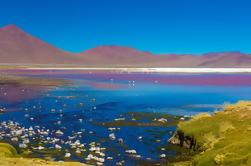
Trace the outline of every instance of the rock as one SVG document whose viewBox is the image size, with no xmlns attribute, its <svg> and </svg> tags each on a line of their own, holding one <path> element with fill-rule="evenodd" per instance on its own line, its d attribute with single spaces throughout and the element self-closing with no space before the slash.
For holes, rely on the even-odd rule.
<svg viewBox="0 0 251 166">
<path fill-rule="evenodd" d="M 80 154 L 81 152 L 81 150 L 80 149 L 76 149 L 75 153 Z"/>
<path fill-rule="evenodd" d="M 118 141 L 120 144 L 123 144 L 123 139 L 121 138 L 119 138 Z"/>
<path fill-rule="evenodd" d="M 21 143 L 19 144 L 19 148 L 27 148 L 29 146 L 25 145 L 27 144 Z"/>
<path fill-rule="evenodd" d="M 18 136 L 21 136 L 23 132 L 22 130 L 17 130 L 15 134 Z"/>
<path fill-rule="evenodd" d="M 109 138 L 112 140 L 115 140 L 116 138 L 114 133 L 110 133 L 112 134 L 109 134 Z"/>
<path fill-rule="evenodd" d="M 87 161 L 94 160 L 98 162 L 99 162 L 103 163 L 105 160 L 105 159 L 94 156 L 91 154 L 89 154 L 86 159 Z"/>
<path fill-rule="evenodd" d="M 55 149 L 57 149 L 61 150 L 62 148 L 60 145 L 56 144 L 55 147 Z"/>
<path fill-rule="evenodd" d="M 26 144 L 30 143 L 29 139 L 25 139 L 24 138 L 23 143 Z"/>
<path fill-rule="evenodd" d="M 11 137 L 11 141 L 13 141 L 17 142 L 18 140 L 18 138 L 17 137 L 13 137 L 12 139 Z"/>
<path fill-rule="evenodd" d="M 100 151 L 100 148 L 98 147 L 92 147 L 88 150 L 91 151 Z"/>
<path fill-rule="evenodd" d="M 108 128 L 108 131 L 112 132 L 116 130 L 116 128 Z"/>
<path fill-rule="evenodd" d="M 63 157 L 67 158 L 71 157 L 71 154 L 69 153 L 65 153 L 65 156 Z"/>
<path fill-rule="evenodd" d="M 55 132 L 55 134 L 60 135 L 60 136 L 64 134 L 62 131 L 58 130 Z"/>
<path fill-rule="evenodd" d="M 135 155 L 135 158 L 141 158 L 141 155 Z"/>
<path fill-rule="evenodd" d="M 44 147 L 40 146 L 36 148 L 39 150 L 41 150 L 46 149 Z"/>
<path fill-rule="evenodd" d="M 181 117 L 180 120 L 184 121 L 186 119 L 183 117 Z"/>
<path fill-rule="evenodd" d="M 114 119 L 114 121 L 124 121 L 126 119 L 124 118 L 116 118 L 118 119 Z"/>
<path fill-rule="evenodd" d="M 161 158 L 165 158 L 167 156 L 165 154 L 161 154 L 160 157 Z"/>
<path fill-rule="evenodd" d="M 105 157 L 105 154 L 101 152 L 97 151 L 95 153 L 102 157 Z"/>
<path fill-rule="evenodd" d="M 84 103 L 80 102 L 79 104 L 82 108 L 84 105 Z"/>
<path fill-rule="evenodd" d="M 165 123 L 167 122 L 167 119 L 163 118 L 161 118 L 157 120 L 158 122 Z"/>
<path fill-rule="evenodd" d="M 180 131 L 176 131 L 178 132 L 173 133 L 175 134 L 167 141 L 173 144 L 178 145 L 182 147 L 184 147 L 195 150 L 196 146 L 196 141 L 193 137 L 187 136 L 182 132 Z"/>
<path fill-rule="evenodd" d="M 107 157 L 107 160 L 113 160 L 113 157 Z"/>
<path fill-rule="evenodd" d="M 125 152 L 129 154 L 137 154 L 136 150 L 126 150 Z"/>
<path fill-rule="evenodd" d="M 118 166 L 122 166 L 124 164 L 121 162 L 117 162 L 116 165 Z"/>
</svg>

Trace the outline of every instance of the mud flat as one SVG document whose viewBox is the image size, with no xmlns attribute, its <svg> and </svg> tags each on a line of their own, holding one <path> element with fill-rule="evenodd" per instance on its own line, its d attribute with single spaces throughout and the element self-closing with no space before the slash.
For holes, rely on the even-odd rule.
<svg viewBox="0 0 251 166">
<path fill-rule="evenodd" d="M 0 75 L 0 85 L 6 84 L 19 85 L 36 86 L 44 86 L 46 87 L 61 86 L 70 84 L 70 82 L 65 80 L 59 79 L 49 79 L 45 78 L 27 77 L 23 76 L 7 75 Z"/>
<path fill-rule="evenodd" d="M 71 83 L 70 81 L 61 79 L 50 79 L 44 78 L 28 77 L 24 76 L 6 75 L 2 74 L 1 76 L 0 74 L 0 100 L 1 100 L 6 103 L 15 103 L 23 101 L 27 99 L 30 99 L 35 97 L 39 95 L 44 91 L 48 91 L 54 88 L 59 87 L 70 85 Z M 0 104 L 0 108 L 2 108 L 1 106 Z"/>
<path fill-rule="evenodd" d="M 158 113 L 144 112 L 127 112 L 124 116 L 123 118 L 118 118 L 108 122 L 103 122 L 95 123 L 96 125 L 110 127 L 120 127 L 124 126 L 139 127 L 147 127 L 151 126 L 164 127 L 176 126 L 180 120 L 185 119 L 185 118 L 181 116 L 174 116 L 167 114 Z"/>
</svg>

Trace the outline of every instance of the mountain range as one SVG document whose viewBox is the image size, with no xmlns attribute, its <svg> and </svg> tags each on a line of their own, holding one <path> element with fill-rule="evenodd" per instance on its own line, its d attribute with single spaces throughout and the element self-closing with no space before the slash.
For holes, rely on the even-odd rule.
<svg viewBox="0 0 251 166">
<path fill-rule="evenodd" d="M 163 54 L 159 55 L 148 52 L 137 50 L 133 48 L 121 46 L 101 46 L 78 53 L 71 53 L 57 48 L 31 35 L 14 25 L 7 25 L 7 26 L 0 28 L 0 64 L 14 64 L 37 65 L 66 65 L 88 67 L 251 67 L 251 55 L 238 52 L 221 52 L 209 53 L 198 56 L 199 55 L 185 54 Z"/>
</svg>

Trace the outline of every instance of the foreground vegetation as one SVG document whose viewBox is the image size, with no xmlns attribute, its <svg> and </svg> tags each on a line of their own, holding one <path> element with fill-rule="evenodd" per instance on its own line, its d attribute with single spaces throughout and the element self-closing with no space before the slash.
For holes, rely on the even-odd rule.
<svg viewBox="0 0 251 166">
<path fill-rule="evenodd" d="M 194 155 L 190 161 L 176 163 L 173 165 L 178 165 L 182 166 L 186 165 L 207 166 L 221 165 L 222 166 L 250 166 L 251 164 L 251 102 L 241 102 L 231 105 L 226 105 L 223 111 L 216 112 L 212 115 L 206 113 L 200 114 L 192 118 L 191 120 L 179 123 L 177 133 L 174 137 L 170 139 L 170 142 L 181 145 L 199 152 L 198 154 Z"/>
<path fill-rule="evenodd" d="M 86 165 L 81 163 L 75 162 L 57 162 L 47 161 L 42 159 L 34 158 L 24 158 L 17 154 L 16 149 L 12 146 L 8 144 L 4 143 L 0 143 L 0 166 L 81 166 Z"/>
</svg>

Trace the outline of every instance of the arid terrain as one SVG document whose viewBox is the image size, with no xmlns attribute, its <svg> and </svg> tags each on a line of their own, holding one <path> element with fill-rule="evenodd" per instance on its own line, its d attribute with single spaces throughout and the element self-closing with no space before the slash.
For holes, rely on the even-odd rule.
<svg viewBox="0 0 251 166">
<path fill-rule="evenodd" d="M 31 35 L 14 25 L 7 25 L 7 26 L 0 28 L 0 65 L 15 66 L 13 67 L 25 65 L 32 66 L 53 67 L 117 67 L 182 67 L 220 67 L 224 68 L 233 67 L 251 67 L 251 55 L 239 52 L 221 52 L 209 53 L 201 55 L 181 54 L 155 54 L 150 52 L 137 50 L 133 48 L 122 46 L 100 46 L 78 53 L 71 53 L 57 48 Z"/>
</svg>

